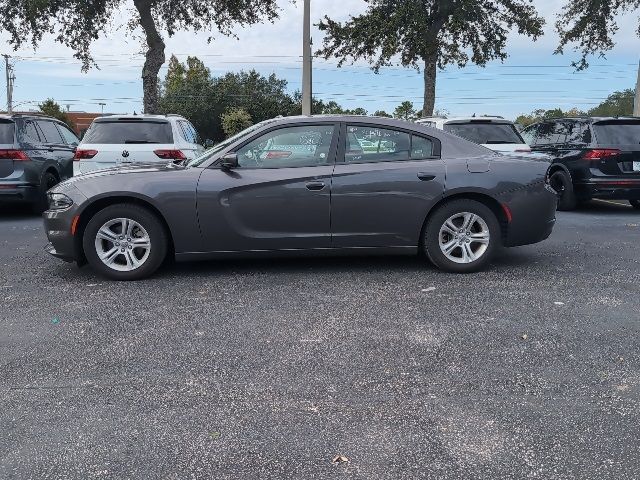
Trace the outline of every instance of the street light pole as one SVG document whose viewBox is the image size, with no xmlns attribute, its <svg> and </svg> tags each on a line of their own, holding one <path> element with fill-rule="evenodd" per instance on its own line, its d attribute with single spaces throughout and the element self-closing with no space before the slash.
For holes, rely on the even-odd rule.
<svg viewBox="0 0 640 480">
<path fill-rule="evenodd" d="M 302 115 L 312 115 L 312 52 L 311 41 L 310 0 L 304 0 L 303 39 L 303 68 L 302 91 Z"/>
<path fill-rule="evenodd" d="M 1 56 L 3 56 L 5 60 L 6 79 L 7 99 L 7 111 L 9 114 L 13 113 L 13 103 L 12 99 L 13 89 L 13 82 L 14 78 L 11 66 L 9 62 L 10 56 L 5 54 Z"/>
<path fill-rule="evenodd" d="M 634 109 L 633 114 L 633 115 L 637 117 L 640 117 L 640 63 L 639 61 L 638 74 L 635 93 Z"/>
</svg>

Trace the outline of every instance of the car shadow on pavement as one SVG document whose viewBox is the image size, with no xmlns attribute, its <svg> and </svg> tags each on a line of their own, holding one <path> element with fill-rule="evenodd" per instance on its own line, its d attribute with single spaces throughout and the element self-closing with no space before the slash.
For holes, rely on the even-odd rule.
<svg viewBox="0 0 640 480">
<path fill-rule="evenodd" d="M 626 201 L 593 200 L 593 201 L 581 204 L 572 213 L 585 214 L 592 214 L 594 213 L 605 214 L 609 213 L 627 215 L 631 217 L 640 217 L 640 210 L 635 209 Z"/>
<path fill-rule="evenodd" d="M 21 220 L 34 219 L 41 218 L 41 214 L 35 213 L 30 205 L 14 204 L 9 203 L 7 204 L 0 204 L 0 221 L 7 220 Z"/>
</svg>

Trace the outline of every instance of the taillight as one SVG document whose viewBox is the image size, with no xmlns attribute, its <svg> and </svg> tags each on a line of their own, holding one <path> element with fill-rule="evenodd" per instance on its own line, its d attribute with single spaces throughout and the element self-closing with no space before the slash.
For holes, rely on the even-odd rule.
<svg viewBox="0 0 640 480">
<path fill-rule="evenodd" d="M 159 158 L 167 160 L 186 160 L 186 156 L 184 154 L 181 150 L 165 149 L 155 150 L 154 152 Z"/>
<path fill-rule="evenodd" d="M 97 155 L 99 151 L 95 150 L 82 150 L 78 149 L 80 150 L 76 150 L 73 161 L 78 161 L 87 159 L 91 159 Z"/>
<path fill-rule="evenodd" d="M 29 161 L 30 159 L 24 152 L 20 150 L 10 149 L 0 150 L 0 159 L 5 159 L 23 161 Z"/>
<path fill-rule="evenodd" d="M 617 149 L 592 149 L 585 152 L 582 158 L 586 160 L 597 160 L 601 159 L 620 155 L 621 151 Z"/>
</svg>

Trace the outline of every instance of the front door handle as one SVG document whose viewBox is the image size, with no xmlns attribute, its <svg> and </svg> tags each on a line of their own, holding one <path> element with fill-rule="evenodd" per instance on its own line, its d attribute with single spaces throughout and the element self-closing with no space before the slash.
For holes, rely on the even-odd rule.
<svg viewBox="0 0 640 480">
<path fill-rule="evenodd" d="M 311 191 L 319 191 L 323 190 L 326 186 L 324 182 L 318 181 L 311 181 L 313 182 L 309 182 L 306 184 L 306 188 Z"/>
<path fill-rule="evenodd" d="M 427 174 L 429 173 L 423 173 L 421 172 L 417 174 L 417 177 L 422 181 L 431 181 L 435 179 L 436 178 L 435 175 Z"/>
</svg>

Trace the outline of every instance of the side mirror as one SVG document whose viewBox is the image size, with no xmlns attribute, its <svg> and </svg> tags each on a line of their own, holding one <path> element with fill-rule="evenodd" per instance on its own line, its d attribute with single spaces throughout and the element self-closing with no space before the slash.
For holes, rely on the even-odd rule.
<svg viewBox="0 0 640 480">
<path fill-rule="evenodd" d="M 203 146 L 208 149 L 214 146 L 214 141 L 211 139 L 206 139 Z"/>
<path fill-rule="evenodd" d="M 233 153 L 229 153 L 222 157 L 220 164 L 220 167 L 224 170 L 229 170 L 233 169 L 238 168 L 239 164 L 237 154 Z"/>
</svg>

